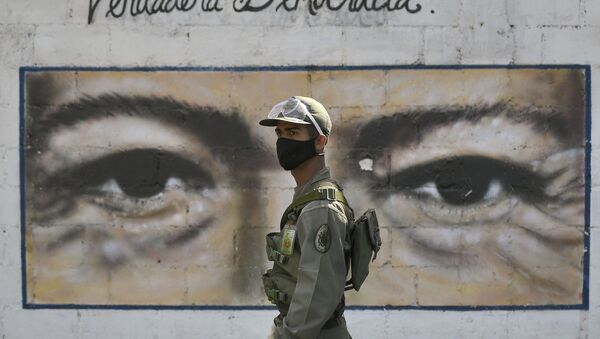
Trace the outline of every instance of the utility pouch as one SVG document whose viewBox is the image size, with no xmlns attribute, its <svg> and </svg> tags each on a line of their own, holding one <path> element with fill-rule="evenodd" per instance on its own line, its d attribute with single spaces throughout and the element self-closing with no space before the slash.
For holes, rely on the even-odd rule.
<svg viewBox="0 0 600 339">
<path fill-rule="evenodd" d="M 266 273 L 262 275 L 262 279 L 264 291 L 268 298 L 271 303 L 276 304 L 279 300 L 278 296 L 276 295 L 277 291 L 276 287 L 271 277 L 272 271 L 270 268 Z M 284 299 L 284 296 L 281 296 L 281 299 Z"/>
<path fill-rule="evenodd" d="M 290 275 L 296 277 L 297 275 L 297 267 L 299 266 L 300 254 L 298 251 L 294 251 L 294 253 L 290 256 L 283 254 L 280 250 L 282 241 L 281 232 L 273 232 L 266 235 L 266 247 L 265 247 L 268 260 L 274 262 L 278 269 L 286 272 Z"/>
<path fill-rule="evenodd" d="M 266 251 L 267 257 L 269 261 L 273 261 L 283 265 L 287 264 L 289 258 L 284 254 L 280 251 L 281 245 L 281 237 L 280 232 L 273 232 L 266 235 Z"/>
<path fill-rule="evenodd" d="M 270 302 L 277 305 L 279 307 L 283 305 L 288 306 L 291 302 L 291 297 L 293 296 L 296 282 L 286 273 L 275 269 L 269 269 L 262 277 L 264 290 Z"/>
<path fill-rule="evenodd" d="M 351 257 L 351 276 L 350 280 L 346 282 L 346 286 L 345 290 L 354 289 L 358 291 L 368 275 L 370 262 L 374 261 L 382 244 L 377 217 L 374 209 L 368 209 L 364 214 L 355 221 L 354 225 L 354 229 L 351 235 L 352 242 Z"/>
</svg>

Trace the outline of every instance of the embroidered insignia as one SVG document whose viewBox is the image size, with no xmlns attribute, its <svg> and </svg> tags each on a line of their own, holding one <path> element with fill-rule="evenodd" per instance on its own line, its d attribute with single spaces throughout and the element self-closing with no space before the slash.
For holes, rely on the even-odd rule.
<svg viewBox="0 0 600 339">
<path fill-rule="evenodd" d="M 331 243 L 331 235 L 330 230 L 327 224 L 322 224 L 318 229 L 315 234 L 314 245 L 316 250 L 321 253 L 325 253 L 329 250 Z"/>
</svg>

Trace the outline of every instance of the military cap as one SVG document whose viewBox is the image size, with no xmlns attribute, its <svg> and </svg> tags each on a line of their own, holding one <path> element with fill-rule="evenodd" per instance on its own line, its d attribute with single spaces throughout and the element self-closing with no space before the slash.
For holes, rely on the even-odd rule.
<svg viewBox="0 0 600 339">
<path fill-rule="evenodd" d="M 331 120 L 327 111 L 323 105 L 313 98 L 301 96 L 292 96 L 286 101 L 276 104 L 269 113 L 267 118 L 259 121 L 259 124 L 265 126 L 276 126 L 278 121 L 282 121 L 300 124 L 305 124 L 309 125 L 313 124 L 309 116 L 303 116 L 302 112 L 305 112 L 311 115 L 314 120 L 326 136 L 331 133 L 332 125 Z M 298 100 L 306 109 L 307 110 L 302 109 L 298 104 Z"/>
</svg>

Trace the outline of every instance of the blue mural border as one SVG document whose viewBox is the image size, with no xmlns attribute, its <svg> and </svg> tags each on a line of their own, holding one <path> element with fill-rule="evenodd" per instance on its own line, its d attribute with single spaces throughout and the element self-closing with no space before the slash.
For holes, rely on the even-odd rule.
<svg viewBox="0 0 600 339">
<path fill-rule="evenodd" d="M 19 139 L 21 238 L 21 257 L 22 305 L 23 309 L 84 309 L 107 310 L 275 310 L 275 306 L 233 305 L 132 305 L 120 304 L 114 305 L 92 304 L 47 304 L 31 303 L 27 302 L 25 224 L 26 219 L 25 210 L 25 127 L 24 123 L 25 73 L 52 71 L 59 71 L 146 72 L 168 71 L 241 72 L 268 71 L 278 72 L 288 71 L 340 71 L 363 70 L 447 70 L 480 69 L 576 69 L 584 71 L 585 77 L 585 171 L 584 262 L 582 294 L 582 304 L 525 305 L 489 306 L 484 305 L 474 306 L 439 306 L 431 305 L 377 306 L 347 306 L 348 310 L 403 310 L 444 311 L 485 311 L 548 310 L 589 310 L 590 231 L 591 167 L 591 107 L 591 66 L 580 64 L 554 64 L 550 65 L 352 65 L 327 66 L 315 65 L 293 66 L 247 66 L 213 67 L 190 66 L 172 67 L 110 67 L 44 66 L 23 66 L 19 68 Z"/>
</svg>

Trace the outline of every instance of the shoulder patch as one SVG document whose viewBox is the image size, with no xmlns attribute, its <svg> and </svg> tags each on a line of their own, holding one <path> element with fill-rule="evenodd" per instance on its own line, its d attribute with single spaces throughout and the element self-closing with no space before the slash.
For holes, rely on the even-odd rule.
<svg viewBox="0 0 600 339">
<path fill-rule="evenodd" d="M 327 224 L 322 224 L 317 230 L 315 234 L 314 245 L 316 250 L 321 253 L 325 253 L 329 250 L 331 243 L 331 235 L 329 227 Z"/>
</svg>

